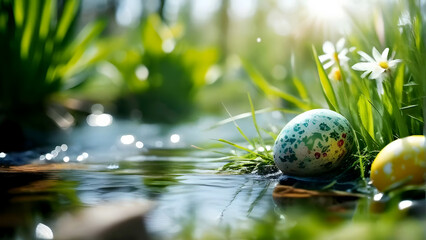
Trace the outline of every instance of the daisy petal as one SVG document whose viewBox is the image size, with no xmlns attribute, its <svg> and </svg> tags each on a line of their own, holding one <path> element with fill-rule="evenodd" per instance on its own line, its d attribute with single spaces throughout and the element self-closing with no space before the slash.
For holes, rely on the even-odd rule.
<svg viewBox="0 0 426 240">
<path fill-rule="evenodd" d="M 318 57 L 321 63 L 322 62 L 323 62 L 329 59 L 331 59 L 331 58 L 329 54 L 326 54 L 322 55 L 318 56 Z"/>
<path fill-rule="evenodd" d="M 390 67 L 391 69 L 395 67 L 399 62 L 402 62 L 402 60 L 398 59 L 394 59 L 396 60 L 392 60 L 388 62 L 389 69 Z"/>
<path fill-rule="evenodd" d="M 372 54 L 373 52 L 373 56 L 376 62 L 378 62 L 382 61 L 381 55 L 378 50 L 374 47 L 373 46 Z"/>
<path fill-rule="evenodd" d="M 332 43 L 328 41 L 326 41 L 325 43 L 324 41 L 323 48 L 324 53 L 328 53 L 331 54 L 335 52 L 335 49 Z"/>
<path fill-rule="evenodd" d="M 376 80 L 377 90 L 379 95 L 383 95 L 384 93 L 383 85 L 383 81 L 382 79 L 378 79 Z"/>
<path fill-rule="evenodd" d="M 340 65 L 341 63 L 341 65 L 348 62 L 349 60 L 350 59 L 346 56 L 344 55 L 340 56 L 339 54 Z"/>
<path fill-rule="evenodd" d="M 378 79 L 385 70 L 385 69 L 378 67 L 374 69 L 373 69 L 371 74 L 369 78 L 372 79 Z"/>
<path fill-rule="evenodd" d="M 361 78 L 365 78 L 371 71 L 365 71 L 361 76 Z"/>
<path fill-rule="evenodd" d="M 359 71 L 372 71 L 373 67 L 373 64 L 368 62 L 360 62 L 362 63 L 358 63 L 352 66 L 352 69 Z"/>
<path fill-rule="evenodd" d="M 381 56 L 382 59 L 387 59 L 389 50 L 389 48 L 386 48 L 383 52 Z"/>
<path fill-rule="evenodd" d="M 346 48 L 345 48 L 341 50 L 339 54 L 339 58 L 342 54 L 342 56 L 347 54 L 348 53 L 348 49 Z"/>
<path fill-rule="evenodd" d="M 397 52 L 393 51 L 391 56 L 389 60 L 391 60 L 395 57 L 396 53 Z"/>
<path fill-rule="evenodd" d="M 332 61 L 329 62 L 323 65 L 324 69 L 327 69 L 331 67 L 334 63 L 333 59 Z"/>
<path fill-rule="evenodd" d="M 345 40 L 346 39 L 342 38 L 336 43 L 336 49 L 338 52 L 342 50 L 345 44 Z"/>
<path fill-rule="evenodd" d="M 362 51 L 358 51 L 358 54 L 362 57 L 367 61 L 371 62 L 375 62 L 375 60 L 369 56 L 369 55 Z"/>
</svg>

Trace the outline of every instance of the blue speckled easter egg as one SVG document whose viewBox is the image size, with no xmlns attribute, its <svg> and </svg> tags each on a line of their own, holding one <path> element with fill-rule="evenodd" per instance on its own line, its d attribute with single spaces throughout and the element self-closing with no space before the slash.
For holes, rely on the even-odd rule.
<svg viewBox="0 0 426 240">
<path fill-rule="evenodd" d="M 339 166 L 346 155 L 352 148 L 354 141 L 352 129 L 348 120 L 341 115 L 333 111 L 326 109 L 315 109 L 303 113 L 297 116 L 287 123 L 278 136 L 275 142 L 273 150 L 275 163 L 282 172 L 287 175 L 308 177 L 313 176 L 317 176 L 330 171 Z"/>
</svg>

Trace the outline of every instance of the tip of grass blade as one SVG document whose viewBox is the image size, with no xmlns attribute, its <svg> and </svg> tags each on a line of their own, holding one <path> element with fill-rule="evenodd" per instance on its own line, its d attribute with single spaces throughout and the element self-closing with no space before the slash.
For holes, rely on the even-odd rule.
<svg viewBox="0 0 426 240">
<path fill-rule="evenodd" d="M 315 47 L 312 44 L 312 48 L 317 68 L 318 72 L 318 74 L 322 88 L 323 94 L 327 102 L 330 109 L 334 111 L 339 112 L 339 108 L 337 102 L 335 93 L 330 81 L 318 57 Z"/>
</svg>

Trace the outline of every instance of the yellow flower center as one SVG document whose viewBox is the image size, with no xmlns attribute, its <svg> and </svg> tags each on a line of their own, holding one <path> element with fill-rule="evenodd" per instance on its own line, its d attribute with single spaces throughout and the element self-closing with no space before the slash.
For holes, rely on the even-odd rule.
<svg viewBox="0 0 426 240">
<path fill-rule="evenodd" d="M 334 52 L 333 57 L 336 62 L 339 62 L 338 53 L 336 52 Z"/>
<path fill-rule="evenodd" d="M 379 61 L 379 66 L 384 69 L 388 69 L 389 67 L 388 62 L 386 61 L 381 61 L 380 63 Z"/>
<path fill-rule="evenodd" d="M 340 71 L 339 69 L 335 69 L 333 72 L 333 75 L 332 75 L 335 80 L 340 81 L 342 80 L 342 76 Z"/>
</svg>

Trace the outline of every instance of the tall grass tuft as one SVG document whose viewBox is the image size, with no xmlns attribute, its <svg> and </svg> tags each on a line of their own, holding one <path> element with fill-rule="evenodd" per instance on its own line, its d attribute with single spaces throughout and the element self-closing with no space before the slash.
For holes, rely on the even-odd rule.
<svg viewBox="0 0 426 240">
<path fill-rule="evenodd" d="M 318 57 L 315 47 L 313 51 L 323 92 L 329 107 L 345 116 L 351 123 L 358 137 L 360 150 L 372 153 L 376 152 L 395 139 L 412 135 L 420 135 L 424 133 L 424 122 L 426 111 L 425 107 L 426 93 L 426 71 L 424 67 L 426 63 L 425 29 L 423 27 L 423 18 L 418 1 L 409 1 L 396 4 L 390 4 L 382 9 L 380 14 L 385 31 L 383 36 L 378 33 L 372 33 L 370 29 L 361 25 L 354 19 L 355 25 L 361 30 L 359 34 L 347 36 L 349 43 L 357 49 L 350 54 L 348 63 L 352 66 L 361 60 L 361 56 L 355 53 L 361 51 L 371 54 L 371 48 L 376 47 L 380 51 L 386 48 L 391 48 L 389 55 L 395 53 L 395 58 L 401 60 L 396 69 L 389 69 L 383 72 L 383 93 L 381 93 L 380 88 L 374 79 L 368 79 L 368 75 L 364 77 L 358 72 L 351 68 L 344 68 L 337 62 L 338 68 L 341 73 L 340 81 L 330 79 Z M 376 39 L 371 39 L 371 36 L 376 36 Z M 405 22 L 401 23 L 403 17 Z"/>
<path fill-rule="evenodd" d="M 83 82 L 84 76 L 80 74 L 96 61 L 96 51 L 88 51 L 93 41 L 103 30 L 105 23 L 101 21 L 93 22 L 85 26 L 75 37 L 74 30 L 79 9 L 80 1 L 76 0 L 63 1 L 51 0 L 32 1 L 28 0 L 0 0 L 0 50 L 1 54 L 0 63 L 0 121 L 7 119 L 12 121 L 32 123 L 26 118 L 45 114 L 47 105 L 55 94 L 67 89 L 76 87 Z"/>
<path fill-rule="evenodd" d="M 393 140 L 411 135 L 423 135 L 426 131 L 425 121 L 426 112 L 426 29 L 423 25 L 424 19 L 420 1 L 402 1 L 383 4 L 376 16 L 366 23 L 352 15 L 353 31 L 346 36 L 342 36 L 349 44 L 346 62 L 335 60 L 331 71 L 324 63 L 324 57 L 318 57 L 323 54 L 318 51 L 318 47 L 312 46 L 313 57 L 316 64 L 317 75 L 321 88 L 313 89 L 295 77 L 293 82 L 297 90 L 294 95 L 287 93 L 268 83 L 256 69 L 247 62 L 243 62 L 245 69 L 251 78 L 254 84 L 268 96 L 281 98 L 292 109 L 281 109 L 286 111 L 290 110 L 303 111 L 315 108 L 326 107 L 343 115 L 349 120 L 356 134 L 356 144 L 357 148 L 352 157 L 356 159 L 358 163 L 355 167 L 360 169 L 360 177 L 364 179 L 366 174 L 369 170 L 369 165 L 379 151 Z M 373 47 L 379 49 L 380 53 L 386 48 L 390 49 L 388 58 L 401 60 L 394 69 L 388 68 L 379 79 L 368 79 L 373 74 L 363 75 L 351 67 L 365 60 L 357 53 L 361 51 L 371 55 Z M 320 101 L 314 97 L 319 95 L 312 93 L 319 90 L 323 94 L 325 104 L 321 105 Z M 253 160 L 258 157 L 251 152 Z M 383 26 L 373 28 L 377 24 Z M 339 54 L 336 50 L 335 54 L 336 58 Z M 379 80 L 384 84 L 377 84 Z"/>
</svg>

